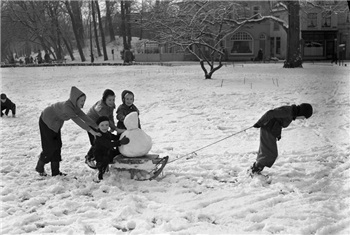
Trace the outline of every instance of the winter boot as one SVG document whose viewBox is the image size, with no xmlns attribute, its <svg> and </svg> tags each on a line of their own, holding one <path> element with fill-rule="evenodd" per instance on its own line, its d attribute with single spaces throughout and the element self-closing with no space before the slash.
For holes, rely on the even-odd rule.
<svg viewBox="0 0 350 235">
<path fill-rule="evenodd" d="M 66 176 L 67 174 L 60 172 L 59 168 L 60 166 L 60 162 L 51 162 L 51 168 L 52 176 L 56 176 L 58 175 L 62 176 Z"/>
<path fill-rule="evenodd" d="M 248 170 L 249 175 L 252 177 L 255 175 L 257 175 L 261 174 L 261 172 L 264 168 L 265 167 L 258 164 L 260 163 L 254 162 L 253 166 Z"/>
<path fill-rule="evenodd" d="M 47 173 L 46 173 L 44 168 L 45 164 L 44 162 L 39 159 L 36 166 L 35 170 L 38 172 L 40 176 L 47 176 Z"/>
</svg>

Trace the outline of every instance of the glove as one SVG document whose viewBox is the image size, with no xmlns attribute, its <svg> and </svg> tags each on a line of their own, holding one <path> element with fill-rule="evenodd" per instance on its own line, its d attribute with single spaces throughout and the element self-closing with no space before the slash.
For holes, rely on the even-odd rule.
<svg viewBox="0 0 350 235">
<path fill-rule="evenodd" d="M 121 145 L 125 145 L 129 143 L 130 142 L 129 137 L 128 139 L 125 135 L 119 142 L 120 147 Z"/>
<path fill-rule="evenodd" d="M 260 128 L 261 126 L 257 123 L 252 126 L 255 128 Z"/>
</svg>

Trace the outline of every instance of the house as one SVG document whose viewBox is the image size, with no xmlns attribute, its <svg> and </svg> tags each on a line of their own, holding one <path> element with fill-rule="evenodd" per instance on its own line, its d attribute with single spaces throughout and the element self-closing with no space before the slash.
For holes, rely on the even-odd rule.
<svg viewBox="0 0 350 235">
<path fill-rule="evenodd" d="M 350 49 L 349 51 L 350 39 L 349 35 L 350 29 L 350 16 L 348 8 L 341 8 L 338 1 L 315 1 L 302 3 L 300 13 L 301 43 L 301 52 L 304 60 L 329 60 L 336 54 L 339 58 L 350 59 Z M 287 32 L 280 24 L 272 20 L 268 20 L 257 24 L 251 24 L 243 26 L 237 31 L 225 37 L 222 44 L 226 55 L 225 58 L 228 61 L 248 61 L 255 60 L 260 49 L 263 51 L 263 60 L 274 60 L 276 59 L 285 60 L 287 52 Z M 288 12 L 286 6 L 280 1 L 240 1 L 242 7 L 232 10 L 232 17 L 236 19 L 244 19 L 265 16 L 272 16 L 288 23 Z M 147 53 L 142 53 L 148 55 L 136 55 L 136 61 L 160 61 L 183 60 L 195 60 L 189 54 L 170 46 L 166 45 L 158 45 L 157 55 L 153 56 Z M 149 42 L 150 44 L 145 43 L 144 48 L 151 46 L 156 47 L 155 42 Z"/>
</svg>

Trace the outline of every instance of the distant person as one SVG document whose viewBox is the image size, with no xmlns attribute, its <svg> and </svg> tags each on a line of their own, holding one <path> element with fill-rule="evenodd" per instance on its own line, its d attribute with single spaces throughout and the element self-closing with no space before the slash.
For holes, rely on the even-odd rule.
<svg viewBox="0 0 350 235">
<path fill-rule="evenodd" d="M 50 56 L 48 50 L 46 50 L 44 57 L 45 63 L 50 63 Z"/>
<path fill-rule="evenodd" d="M 131 50 L 127 48 L 126 50 L 125 48 L 124 55 L 124 64 L 132 64 L 134 60 L 134 56 L 132 52 L 133 51 L 129 51 Z"/>
<path fill-rule="evenodd" d="M 37 61 L 38 64 L 41 64 L 43 61 L 42 57 L 41 52 L 42 51 L 38 50 Z"/>
<path fill-rule="evenodd" d="M 338 60 L 337 53 L 333 53 L 332 59 L 331 63 L 333 64 L 333 63 L 337 64 Z"/>
<path fill-rule="evenodd" d="M 3 110 L 5 110 L 5 114 L 7 117 L 10 110 L 11 110 L 12 114 L 12 117 L 15 117 L 16 115 L 16 107 L 15 103 L 12 102 L 6 95 L 7 94 L 2 93 L 1 96 L 1 118 L 4 115 Z"/>
<path fill-rule="evenodd" d="M 29 56 L 26 56 L 25 59 L 25 63 L 26 65 L 29 64 L 30 61 Z"/>
<path fill-rule="evenodd" d="M 271 168 L 278 156 L 277 142 L 281 139 L 282 128 L 285 128 L 289 126 L 291 122 L 297 119 L 306 119 L 312 117 L 313 109 L 311 105 L 307 103 L 304 103 L 300 105 L 282 106 L 278 108 L 270 110 L 263 115 L 257 122 L 253 127 L 260 128 L 260 144 L 256 160 L 253 165 L 248 172 L 252 177 L 255 175 L 259 175 L 265 166 Z"/>
<path fill-rule="evenodd" d="M 262 61 L 263 59 L 263 52 L 261 48 L 260 48 L 258 52 L 258 54 L 256 58 L 257 61 Z"/>
<path fill-rule="evenodd" d="M 65 121 L 72 119 L 78 126 L 96 136 L 102 135 L 94 130 L 97 129 L 96 123 L 91 120 L 81 109 L 83 108 L 86 98 L 85 94 L 74 86 L 71 87 L 70 96 L 68 100 L 61 102 L 55 103 L 44 109 L 39 119 L 39 124 L 42 149 L 35 169 L 39 174 L 41 176 L 48 176 L 44 168 L 45 164 L 51 162 L 51 168 L 52 176 L 63 175 L 67 174 L 60 172 L 60 161 L 62 160 L 61 153 L 62 144 L 61 133 L 61 129 Z"/>
</svg>

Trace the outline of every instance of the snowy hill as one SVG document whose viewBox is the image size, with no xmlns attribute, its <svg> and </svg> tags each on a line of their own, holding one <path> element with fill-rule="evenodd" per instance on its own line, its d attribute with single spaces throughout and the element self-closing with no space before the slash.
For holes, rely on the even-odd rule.
<svg viewBox="0 0 350 235">
<path fill-rule="evenodd" d="M 214 80 L 203 80 L 203 73 L 198 65 L 165 67 L 155 66 L 47 67 L 1 68 L 1 89 L 17 106 L 18 113 L 16 118 L 8 117 L 1 118 L 0 124 L 1 164 L 0 170 L 1 178 L 1 234 L 121 234 L 125 231 L 130 234 L 344 234 L 350 234 L 350 183 L 350 152 L 349 67 L 331 66 L 327 64 L 304 64 L 304 69 L 283 69 L 280 64 L 249 64 L 224 67 L 214 74 Z M 97 173 L 84 165 L 84 158 L 90 146 L 87 133 L 71 121 L 65 123 L 62 130 L 63 141 L 61 170 L 67 173 L 68 177 L 50 177 L 42 180 L 34 170 L 41 148 L 38 122 L 41 111 L 50 104 L 68 99 L 71 86 L 76 86 L 86 93 L 85 113 L 101 96 L 107 87 L 116 93 L 116 105 L 120 104 L 120 94 L 125 88 L 135 92 L 135 104 L 140 109 L 142 129 L 153 138 L 152 153 L 170 156 L 170 163 L 166 166 L 162 180 L 141 182 L 130 179 L 128 173 L 112 170 L 101 183 L 92 182 Z M 183 158 L 182 156 L 251 126 L 268 110 L 282 105 L 297 104 L 309 101 L 314 107 L 314 115 L 308 120 L 296 120 L 282 132 L 282 139 L 278 142 L 279 156 L 274 166 L 263 171 L 272 177 L 271 184 L 247 177 L 246 171 L 255 160 L 259 142 L 259 130 L 253 128 Z M 48 164 L 45 169 L 50 172 Z"/>
</svg>

